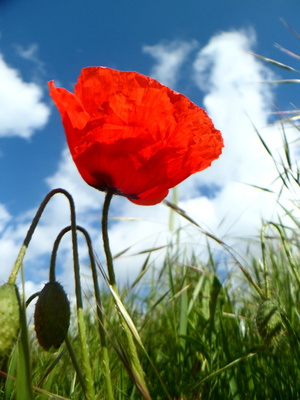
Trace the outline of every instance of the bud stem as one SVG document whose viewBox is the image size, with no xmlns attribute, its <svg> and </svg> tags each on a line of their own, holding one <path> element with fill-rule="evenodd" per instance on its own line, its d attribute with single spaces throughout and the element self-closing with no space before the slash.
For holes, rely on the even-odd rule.
<svg viewBox="0 0 300 400">
<path fill-rule="evenodd" d="M 34 217 L 27 233 L 20 250 L 10 275 L 8 279 L 8 283 L 12 283 L 15 284 L 18 274 L 22 264 L 29 244 L 31 240 L 38 223 L 43 212 L 48 203 L 53 196 L 59 193 L 64 195 L 69 198 L 70 194 L 63 189 L 59 188 L 53 190 L 47 194 L 37 210 L 35 217 Z"/>
</svg>

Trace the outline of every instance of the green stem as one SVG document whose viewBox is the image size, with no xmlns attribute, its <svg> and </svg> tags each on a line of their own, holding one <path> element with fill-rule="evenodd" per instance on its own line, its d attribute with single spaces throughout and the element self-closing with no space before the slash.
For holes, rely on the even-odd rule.
<svg viewBox="0 0 300 400">
<path fill-rule="evenodd" d="M 59 193 L 65 195 L 70 195 L 63 189 L 57 188 L 59 189 L 55 189 L 48 193 L 40 205 L 32 222 L 24 240 L 12 270 L 7 283 L 11 283 L 15 284 L 19 271 L 26 253 L 27 249 L 32 237 L 37 225 L 44 210 L 50 199 L 55 195 Z"/>
<path fill-rule="evenodd" d="M 89 351 L 86 334 L 84 317 L 83 308 L 77 306 L 77 319 L 78 331 L 81 349 L 82 357 L 82 365 L 85 377 L 86 387 L 86 398 L 89 400 L 95 400 L 95 394 L 93 382 L 92 368 L 91 368 Z"/>
<path fill-rule="evenodd" d="M 31 355 L 29 345 L 29 341 L 27 325 L 26 310 L 26 305 L 24 295 L 21 300 L 19 297 L 20 311 L 20 324 L 21 332 L 20 336 L 18 357 L 17 366 L 17 373 L 16 396 L 16 400 L 33 400 L 32 387 L 32 372 Z M 23 293 L 25 292 L 24 287 L 25 283 L 24 270 L 22 267 L 22 277 Z"/>
<path fill-rule="evenodd" d="M 85 330 L 85 325 L 83 315 L 83 305 L 81 291 L 79 267 L 78 250 L 77 241 L 75 205 L 72 197 L 65 189 L 57 188 L 48 193 L 42 202 L 30 226 L 22 245 L 8 280 L 8 283 L 15 283 L 29 244 L 42 214 L 47 204 L 53 196 L 59 193 L 64 195 L 69 199 L 71 221 L 73 254 L 75 282 L 75 289 L 77 305 L 77 310 L 78 330 L 82 352 L 83 364 L 83 368 L 85 375 L 87 392 L 86 395 L 89 400 L 94 400 L 95 397 L 93 383 L 91 366 L 89 360 L 89 355 Z M 52 275 L 51 279 L 56 277 Z"/>
<path fill-rule="evenodd" d="M 151 399 L 144 377 L 144 372 L 142 368 L 134 341 L 132 333 L 123 316 L 119 306 L 114 296 L 115 305 L 117 307 L 120 323 L 125 333 L 127 341 L 130 367 L 130 371 L 134 380 L 134 382 L 142 395 L 144 399 Z M 108 191 L 105 197 L 102 214 L 102 233 L 104 249 L 106 257 L 107 267 L 109 283 L 118 297 L 118 291 L 115 276 L 113 264 L 113 260 L 111 252 L 109 243 L 108 228 L 108 216 L 109 208 L 114 192 L 112 191 Z"/>
<path fill-rule="evenodd" d="M 58 248 L 62 238 L 66 233 L 71 231 L 71 226 L 67 226 L 69 227 L 65 227 L 58 235 L 53 245 L 53 249 L 51 255 L 50 265 L 49 272 L 49 282 L 56 282 L 56 276 L 55 271 L 57 254 Z"/>
<path fill-rule="evenodd" d="M 100 293 L 98 281 L 98 277 L 95 259 L 93 251 L 92 244 L 90 237 L 87 231 L 78 225 L 77 229 L 82 232 L 85 237 L 87 243 L 91 265 L 94 287 L 94 292 L 96 301 L 98 322 L 99 333 L 102 349 L 102 364 L 105 382 L 107 391 L 106 395 L 106 399 L 110 400 L 114 400 L 110 369 L 110 363 L 107 344 L 106 341 L 106 334 L 104 326 L 104 321 Z"/>
<path fill-rule="evenodd" d="M 75 206 L 72 198 L 70 196 L 71 221 L 72 225 L 64 228 L 57 237 L 54 243 L 51 255 L 49 274 L 49 282 L 56 282 L 55 270 L 57 251 L 62 238 L 67 232 L 71 231 L 72 235 L 73 251 L 75 286 L 77 305 L 77 320 L 82 356 L 83 367 L 86 381 L 84 385 L 82 385 L 82 379 L 79 379 L 86 398 L 92 400 L 95 396 L 93 384 L 92 372 L 90 362 L 89 350 L 87 343 L 85 324 L 83 310 L 83 304 L 81 290 L 80 276 L 77 246 L 76 221 Z M 73 365 L 77 365 L 73 361 Z"/>
<path fill-rule="evenodd" d="M 113 264 L 113 260 L 111 252 L 109 243 L 108 228 L 108 219 L 109 207 L 114 193 L 112 191 L 108 191 L 105 197 L 102 214 L 102 233 L 104 249 L 106 257 L 107 268 L 109 280 L 109 282 L 114 289 L 115 291 L 116 289 L 116 282 Z"/>
<path fill-rule="evenodd" d="M 66 347 L 68 351 L 70 357 L 72 361 L 72 363 L 76 372 L 82 388 L 84 393 L 85 399 L 87 399 L 86 392 L 85 380 L 83 375 L 82 374 L 80 366 L 77 359 L 76 354 L 71 344 L 71 342 L 68 336 L 68 334 L 65 339 Z"/>
<path fill-rule="evenodd" d="M 69 200 L 70 206 L 71 225 L 72 241 L 74 270 L 76 302 L 78 331 L 82 355 L 82 365 L 84 372 L 86 383 L 86 396 L 88 400 L 95 400 L 95 394 L 93 382 L 92 367 L 91 369 L 89 350 L 87 342 L 87 338 L 86 333 L 84 316 L 83 309 L 83 304 L 81 288 L 80 270 L 79 263 L 78 249 L 77 238 L 77 229 L 76 220 L 75 205 L 72 197 L 68 192 L 67 196 Z"/>
<path fill-rule="evenodd" d="M 99 331 L 100 338 L 102 349 L 102 362 L 104 378 L 106 383 L 107 393 L 107 400 L 114 400 L 111 378 L 110 369 L 110 365 L 108 351 L 106 341 L 104 325 L 104 320 L 102 312 L 101 300 L 97 274 L 97 270 L 93 251 L 92 244 L 90 237 L 88 233 L 85 229 L 80 226 L 77 226 L 76 229 L 82 233 L 85 237 L 88 248 L 91 265 L 92 273 L 94 284 L 94 290 L 96 302 Z M 63 229 L 59 234 L 56 239 L 54 243 L 51 257 L 49 275 L 49 282 L 56 282 L 55 271 L 56 259 L 58 248 L 62 238 L 67 233 L 71 231 L 71 225 Z M 86 390 L 86 386 L 85 383 L 83 387 L 84 393 Z M 66 340 L 67 345 L 71 346 L 69 345 Z M 82 379 L 80 381 L 82 384 Z"/>
</svg>

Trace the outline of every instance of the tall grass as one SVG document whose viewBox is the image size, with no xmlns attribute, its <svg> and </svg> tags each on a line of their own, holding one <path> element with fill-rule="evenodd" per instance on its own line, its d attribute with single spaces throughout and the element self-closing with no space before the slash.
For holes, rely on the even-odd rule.
<svg viewBox="0 0 300 400">
<path fill-rule="evenodd" d="M 300 296 L 298 274 L 300 267 L 299 226 L 287 227 L 274 222 L 264 224 L 262 228 L 261 243 L 263 250 L 261 258 L 248 259 L 248 265 L 243 265 L 261 291 L 262 297 L 236 264 L 236 270 L 221 280 L 218 274 L 218 258 L 209 250 L 205 260 L 194 253 L 188 257 L 173 247 L 152 278 L 142 278 L 136 286 L 123 288 L 120 294 L 123 304 L 133 321 L 144 347 L 139 347 L 140 357 L 152 399 L 296 399 L 300 397 L 300 335 L 299 312 Z M 84 392 L 64 344 L 57 352 L 44 353 L 38 345 L 33 332 L 29 329 L 34 398 L 54 398 L 85 399 Z M 108 341 L 108 346 L 114 395 L 115 399 L 141 399 L 140 395 L 130 376 L 128 369 L 128 351 L 115 309 L 115 304 L 108 290 L 103 290 L 102 295 L 102 305 Z M 94 387 L 97 399 L 107 399 L 102 368 L 102 351 L 99 340 L 96 312 L 86 312 L 85 316 Z M 69 332 L 70 344 L 80 365 L 80 343 L 74 323 Z M 15 392 L 14 380 L 3 380 L 1 399 L 14 398 Z M 16 357 L 21 348 L 16 348 L 7 362 L 7 373 L 15 377 Z M 146 297 L 144 285 L 148 285 Z M 237 261 L 228 258 L 228 263 Z"/>
</svg>

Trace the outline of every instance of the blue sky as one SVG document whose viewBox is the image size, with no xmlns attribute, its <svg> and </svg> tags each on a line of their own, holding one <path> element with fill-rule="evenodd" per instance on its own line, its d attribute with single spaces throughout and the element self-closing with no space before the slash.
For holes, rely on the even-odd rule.
<svg viewBox="0 0 300 400">
<path fill-rule="evenodd" d="M 239 232 L 245 236 L 254 234 L 260 218 L 271 209 L 268 199 L 255 200 L 256 194 L 247 192 L 244 183 L 268 185 L 272 182 L 272 166 L 262 153 L 246 115 L 265 132 L 272 144 L 279 144 L 278 135 L 265 129 L 269 114 L 277 105 L 282 109 L 291 108 L 290 101 L 299 109 L 298 86 L 287 85 L 275 88 L 261 85 L 259 81 L 280 76 L 298 77 L 253 59 L 244 52 L 250 50 L 298 67 L 297 62 L 278 50 L 273 44 L 278 43 L 300 55 L 299 42 L 282 22 L 280 17 L 299 32 L 300 3 L 296 0 L 247 1 L 227 0 L 186 0 L 121 0 L 117 1 L 81 0 L 58 0 L 46 1 L 2 0 L 0 5 L 0 101 L 3 105 L 0 116 L 0 282 L 6 278 L 34 211 L 47 192 L 54 187 L 63 186 L 70 190 L 78 204 L 79 216 L 98 241 L 96 222 L 99 217 L 103 196 L 82 183 L 68 157 L 63 130 L 58 113 L 48 96 L 47 81 L 55 79 L 56 84 L 71 90 L 82 67 L 101 65 L 123 70 L 134 70 L 154 77 L 189 97 L 200 106 L 205 106 L 217 126 L 224 134 L 226 149 L 224 156 L 208 171 L 190 179 L 179 190 L 183 207 L 206 226 L 221 235 L 229 236 Z M 133 229 L 127 222 L 115 223 L 111 233 L 115 252 L 137 242 L 137 250 L 166 241 L 168 213 L 163 206 L 149 208 L 133 206 L 125 199 L 116 199 L 113 205 L 113 214 L 121 217 L 134 216 L 136 223 Z M 47 214 L 32 250 L 28 251 L 28 280 L 37 285 L 46 279 L 46 265 L 51 241 L 63 226 L 67 209 L 54 206 Z M 60 278 L 67 280 L 69 275 L 66 265 L 62 262 Z M 219 231 L 219 222 L 226 217 L 228 222 Z M 128 232 L 133 230 L 137 233 L 129 238 Z M 146 228 L 145 219 L 152 225 Z M 257 204 L 249 211 L 250 204 Z M 67 243 L 63 251 L 68 252 Z M 148 236 L 142 234 L 146 229 Z"/>
</svg>

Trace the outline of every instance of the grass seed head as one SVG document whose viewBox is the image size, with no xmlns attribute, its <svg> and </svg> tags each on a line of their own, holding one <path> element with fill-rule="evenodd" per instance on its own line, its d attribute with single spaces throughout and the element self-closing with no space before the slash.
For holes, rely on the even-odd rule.
<svg viewBox="0 0 300 400">
<path fill-rule="evenodd" d="M 257 327 L 260 334 L 265 343 L 272 346 L 276 345 L 277 341 L 279 335 L 282 330 L 282 321 L 279 309 L 273 301 L 269 299 L 262 301 L 259 307 L 257 312 L 256 321 Z"/>
</svg>

